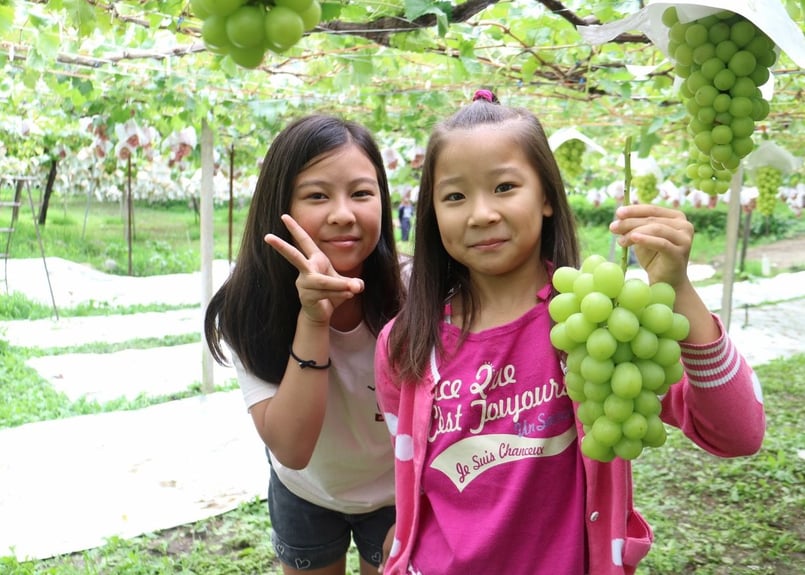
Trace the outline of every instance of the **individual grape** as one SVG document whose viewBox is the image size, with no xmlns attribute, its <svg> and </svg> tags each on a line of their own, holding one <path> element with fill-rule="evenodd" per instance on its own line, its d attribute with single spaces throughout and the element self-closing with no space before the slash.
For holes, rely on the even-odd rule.
<svg viewBox="0 0 805 575">
<path fill-rule="evenodd" d="M 681 363 L 676 363 L 664 367 L 666 375 L 665 381 L 665 385 L 669 386 L 681 380 L 684 374 L 684 369 Z M 659 394 L 665 393 L 662 386 L 657 392 Z"/>
<path fill-rule="evenodd" d="M 622 397 L 614 393 L 609 395 L 603 403 L 604 414 L 609 418 L 620 423 L 626 420 L 634 411 L 634 399 Z"/>
<path fill-rule="evenodd" d="M 643 389 L 633 400 L 634 404 L 634 411 L 641 414 L 646 417 L 660 414 L 662 408 L 660 400 L 656 394 L 648 390 Z"/>
<path fill-rule="evenodd" d="M 646 432 L 642 439 L 643 445 L 650 447 L 659 447 L 663 445 L 667 438 L 667 433 L 664 424 L 658 415 L 654 415 L 646 418 L 647 428 Z"/>
<path fill-rule="evenodd" d="M 259 46 L 262 47 L 265 41 L 265 27 L 264 23 L 265 11 L 261 6 L 244 5 L 240 7 L 233 13 L 226 18 L 226 29 L 230 42 L 235 46 L 241 48 L 251 48 Z"/>
<path fill-rule="evenodd" d="M 585 296 L 595 291 L 593 273 L 582 271 L 578 276 L 573 283 L 573 291 L 581 301 Z"/>
<path fill-rule="evenodd" d="M 577 343 L 585 343 L 589 337 L 596 328 L 598 324 L 588 321 L 581 312 L 577 312 L 568 317 L 566 321 L 562 324 L 566 329 L 566 335 L 572 340 Z"/>
<path fill-rule="evenodd" d="M 580 344 L 568 351 L 565 361 L 566 367 L 571 371 L 578 373 L 580 373 L 580 368 L 582 360 L 587 356 L 586 345 Z"/>
<path fill-rule="evenodd" d="M 615 365 L 611 378 L 611 384 L 612 392 L 621 397 L 629 399 L 635 398 L 639 395 L 642 388 L 642 377 L 640 371 L 636 365 L 630 362 L 626 362 Z"/>
<path fill-rule="evenodd" d="M 581 272 L 577 269 L 569 266 L 561 266 L 554 271 L 552 283 L 555 289 L 561 293 L 573 292 L 573 284 Z"/>
<path fill-rule="evenodd" d="M 565 384 L 568 392 L 568 396 L 574 401 L 580 403 L 587 401 L 589 399 L 584 391 L 586 383 L 584 379 L 580 374 L 573 372 L 568 372 L 565 376 Z"/>
<path fill-rule="evenodd" d="M 690 323 L 686 316 L 675 312 L 673 316 L 672 326 L 666 331 L 659 334 L 659 335 L 678 341 L 684 340 L 688 336 L 690 328 Z"/>
<path fill-rule="evenodd" d="M 580 269 L 582 273 L 593 273 L 596 268 L 601 264 L 607 261 L 604 257 L 598 254 L 592 254 L 587 257 L 583 261 Z"/>
<path fill-rule="evenodd" d="M 606 328 L 601 327 L 594 330 L 590 335 L 586 342 L 586 348 L 589 356 L 600 361 L 606 360 L 612 357 L 618 346 L 618 342 Z"/>
<path fill-rule="evenodd" d="M 666 305 L 661 303 L 652 303 L 645 307 L 640 316 L 640 324 L 655 334 L 660 334 L 670 329 L 673 323 L 673 310 Z"/>
<path fill-rule="evenodd" d="M 613 392 L 609 382 L 599 383 L 594 383 L 586 380 L 583 385 L 583 392 L 585 399 L 602 403 Z"/>
<path fill-rule="evenodd" d="M 604 294 L 610 298 L 614 298 L 618 296 L 622 288 L 625 281 L 624 273 L 620 266 L 611 261 L 605 261 L 598 264 L 593 271 L 594 286 L 595 290 Z"/>
<path fill-rule="evenodd" d="M 657 351 L 658 347 L 658 336 L 647 329 L 641 326 L 636 335 L 630 342 L 632 351 L 637 358 L 644 359 L 651 359 Z"/>
<path fill-rule="evenodd" d="M 631 341 L 637 333 L 640 327 L 640 321 L 634 312 L 622 306 L 614 308 L 608 320 L 608 329 L 617 341 L 627 343 Z"/>
<path fill-rule="evenodd" d="M 613 420 L 606 416 L 597 418 L 591 428 L 590 433 L 595 439 L 600 444 L 608 447 L 613 446 L 620 441 L 623 435 L 621 423 Z"/>
<path fill-rule="evenodd" d="M 549 336 L 552 345 L 557 349 L 564 351 L 570 351 L 578 345 L 578 342 L 571 338 L 567 333 L 567 325 L 563 322 L 561 323 L 557 323 L 551 328 Z"/>
<path fill-rule="evenodd" d="M 647 418 L 637 411 L 633 413 L 622 423 L 621 428 L 622 436 L 635 440 L 642 440 L 648 429 Z"/>
<path fill-rule="evenodd" d="M 675 292 L 672 286 L 665 282 L 656 282 L 650 285 L 650 303 L 661 303 L 672 309 L 675 302 Z"/>
<path fill-rule="evenodd" d="M 597 323 L 605 321 L 610 315 L 613 309 L 613 304 L 611 299 L 606 295 L 598 291 L 591 291 L 581 300 L 580 307 L 581 312 L 587 320 L 593 323 Z"/>
<path fill-rule="evenodd" d="M 663 367 L 666 367 L 679 362 L 681 357 L 681 349 L 679 343 L 675 340 L 663 337 L 659 337 L 657 351 L 651 359 Z"/>
<path fill-rule="evenodd" d="M 581 375 L 588 381 L 600 384 L 609 380 L 614 370 L 614 363 L 609 359 L 599 360 L 589 355 L 581 362 Z"/>
<path fill-rule="evenodd" d="M 626 437 L 622 437 L 621 439 L 613 448 L 614 454 L 622 459 L 629 460 L 634 459 L 639 456 L 643 448 L 643 444 L 641 440 L 637 439 L 633 439 Z"/>
<path fill-rule="evenodd" d="M 589 400 L 581 402 L 577 411 L 577 415 L 580 421 L 585 425 L 590 426 L 594 424 L 595 420 L 604 415 L 603 403 Z"/>
<path fill-rule="evenodd" d="M 315 28 L 321 20 L 322 10 L 320 3 L 316 0 L 312 0 L 308 8 L 298 13 L 302 19 L 305 31 L 309 31 Z"/>
<path fill-rule="evenodd" d="M 581 311 L 579 299 L 576 294 L 572 292 L 560 293 L 551 299 L 549 306 L 549 314 L 556 322 L 564 322 L 570 315 Z"/>
<path fill-rule="evenodd" d="M 615 454 L 612 447 L 606 446 L 597 441 L 592 434 L 587 433 L 582 439 L 581 444 L 581 451 L 586 457 L 603 462 L 608 462 L 615 458 Z"/>
</svg>

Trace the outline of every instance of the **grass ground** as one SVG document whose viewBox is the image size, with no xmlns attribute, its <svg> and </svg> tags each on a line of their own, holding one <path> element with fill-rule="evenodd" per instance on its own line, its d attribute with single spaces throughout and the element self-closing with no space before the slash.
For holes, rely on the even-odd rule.
<svg viewBox="0 0 805 575">
<path fill-rule="evenodd" d="M 763 447 L 756 456 L 734 459 L 720 459 L 709 456 L 673 429 L 665 446 L 646 450 L 634 464 L 636 505 L 655 529 L 656 542 L 637 575 L 799 575 L 805 572 L 805 523 L 801 520 L 805 503 L 805 444 L 801 424 L 805 417 L 805 354 L 786 360 L 778 360 L 756 368 L 764 387 L 768 428 Z M 0 558 L 0 573 L 7 575 L 188 575 L 280 574 L 269 540 L 270 523 L 264 501 L 253 501 L 225 514 L 188 525 L 127 540 L 113 538 L 102 548 L 40 561 L 21 563 L 11 558 Z M 357 556 L 352 551 L 350 573 L 357 573 Z"/>
<path fill-rule="evenodd" d="M 805 573 L 805 525 L 801 519 L 805 503 L 805 443 L 801 423 L 805 418 L 805 354 L 756 368 L 764 387 L 769 428 L 762 451 L 753 457 L 725 460 L 709 456 L 672 430 L 664 447 L 646 451 L 635 463 L 635 502 L 655 529 L 656 544 L 640 568 L 638 575 L 791 575 Z M 228 513 L 188 525 L 127 540 L 112 538 L 101 548 L 40 561 L 20 562 L 10 557 L 0 558 L 0 572 L 4 575 L 60 574 L 65 575 L 271 574 L 280 572 L 269 544 L 270 525 L 264 501 L 252 501 Z M 24 358 L 44 351 L 15 349 L 0 341 L 0 427 L 11 427 L 28 422 L 96 412 L 130 409 L 173 398 L 146 399 L 110 404 L 71 403 L 25 366 Z M 83 210 L 52 207 L 43 235 L 47 254 L 125 273 L 128 249 L 122 231 L 119 206 L 91 207 L 85 229 Z M 161 209 L 137 207 L 133 258 L 136 275 L 193 271 L 197 266 L 198 224 L 194 212 L 186 206 Z M 36 317 L 37 305 L 19 296 L 0 296 L 0 315 L 6 319 Z M 22 226 L 10 253 L 15 257 L 39 257 L 33 226 Z M 228 215 L 226 210 L 216 210 L 215 258 L 228 257 Z M 582 243 L 586 252 L 608 253 L 610 242 L 607 230 L 584 229 Z M 703 237 L 694 259 L 723 251 L 723 239 Z M 72 314 L 146 311 L 141 309 L 121 310 L 64 310 Z M 243 211 L 235 213 L 233 230 L 241 229 Z M 357 573 L 357 555 L 350 553 L 350 572 Z M 141 345 L 172 345 L 170 341 L 148 341 Z M 49 317 L 50 309 L 43 305 L 43 317 Z"/>
</svg>

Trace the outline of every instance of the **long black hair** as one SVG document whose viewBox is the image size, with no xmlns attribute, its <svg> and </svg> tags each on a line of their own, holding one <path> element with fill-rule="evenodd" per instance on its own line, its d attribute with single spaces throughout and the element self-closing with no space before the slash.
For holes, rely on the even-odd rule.
<svg viewBox="0 0 805 575">
<path fill-rule="evenodd" d="M 292 238 L 280 218 L 283 213 L 289 213 L 295 177 L 326 154 L 348 144 L 357 144 L 375 166 L 381 197 L 382 219 L 379 243 L 363 264 L 364 291 L 362 304 L 364 320 L 371 332 L 377 335 L 382 326 L 398 312 L 404 294 L 395 242 L 389 189 L 382 156 L 374 139 L 367 129 L 356 123 L 332 116 L 315 114 L 296 120 L 279 133 L 267 151 L 249 208 L 240 248 L 233 272 L 211 299 L 205 313 L 204 329 L 207 343 L 215 360 L 222 364 L 229 363 L 222 342 L 226 343 L 235 353 L 246 369 L 265 381 L 280 383 L 287 365 L 288 348 L 294 337 L 301 305 L 295 283 L 299 271 L 263 240 L 265 234 L 272 233 L 292 243 Z"/>
</svg>

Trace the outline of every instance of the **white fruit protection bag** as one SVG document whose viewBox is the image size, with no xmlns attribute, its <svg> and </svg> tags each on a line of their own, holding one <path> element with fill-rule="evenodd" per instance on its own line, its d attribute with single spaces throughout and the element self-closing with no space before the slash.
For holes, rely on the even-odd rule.
<svg viewBox="0 0 805 575">
<path fill-rule="evenodd" d="M 753 23 L 773 40 L 778 48 L 782 51 L 800 68 L 805 68 L 805 37 L 796 23 L 792 20 L 779 0 L 676 0 L 652 2 L 636 13 L 620 20 L 602 25 L 580 26 L 578 30 L 583 39 L 587 42 L 594 45 L 605 43 L 623 33 L 636 30 L 646 35 L 658 49 L 670 58 L 668 51 L 668 27 L 662 23 L 662 14 L 669 7 L 676 7 L 679 20 L 683 23 L 699 19 L 720 11 L 726 10 L 742 15 Z"/>
</svg>

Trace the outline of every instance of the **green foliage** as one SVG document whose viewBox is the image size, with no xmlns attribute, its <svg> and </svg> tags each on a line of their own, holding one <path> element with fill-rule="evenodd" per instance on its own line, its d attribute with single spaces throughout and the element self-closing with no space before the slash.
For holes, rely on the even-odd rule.
<svg viewBox="0 0 805 575">
<path fill-rule="evenodd" d="M 638 575 L 677 575 L 681 573 L 708 575 L 788 574 L 801 573 L 805 567 L 805 546 L 799 509 L 805 505 L 805 469 L 796 453 L 802 448 L 800 426 L 805 410 L 801 398 L 805 390 L 805 354 L 756 367 L 756 372 L 763 386 L 767 418 L 767 433 L 762 449 L 755 456 L 732 459 L 719 459 L 705 453 L 675 430 L 671 430 L 666 446 L 642 456 L 634 466 L 636 505 L 655 529 L 655 545 L 638 571 Z"/>
<path fill-rule="evenodd" d="M 126 225 L 118 204 L 97 202 L 88 207 L 81 199 L 62 203 L 60 210 L 52 204 L 46 225 L 39 228 L 46 255 L 59 257 L 75 262 L 90 264 L 93 268 L 115 274 L 128 275 L 129 244 L 126 240 Z M 158 275 L 198 271 L 200 267 L 200 226 L 197 214 L 184 203 L 163 206 L 138 203 L 134 206 L 132 252 L 132 276 Z M 20 258 L 41 257 L 39 244 L 32 219 L 20 216 L 11 246 L 11 257 Z M 227 259 L 229 254 L 229 235 L 228 208 L 220 206 L 214 211 L 214 258 Z M 232 250 L 237 251 L 246 211 L 241 207 L 233 212 L 232 237 Z"/>
<path fill-rule="evenodd" d="M 10 294 L 0 294 L 0 320 L 7 320 L 36 319 L 50 318 L 52 314 L 52 307 L 30 300 L 23 294 L 19 292 L 14 292 Z"/>
<path fill-rule="evenodd" d="M 801 230 L 802 226 L 793 212 L 781 202 L 773 215 L 766 219 L 758 217 L 751 219 L 751 238 L 756 239 L 783 239 Z M 726 232 L 728 211 L 728 206 L 722 202 L 712 208 L 706 207 L 699 208 L 687 205 L 680 208 L 688 220 L 693 224 L 698 236 L 706 236 L 712 239 L 723 238 Z M 608 199 L 596 206 L 584 196 L 574 194 L 567 197 L 579 229 L 590 227 L 607 227 L 612 220 L 617 204 L 613 199 Z"/>
</svg>

